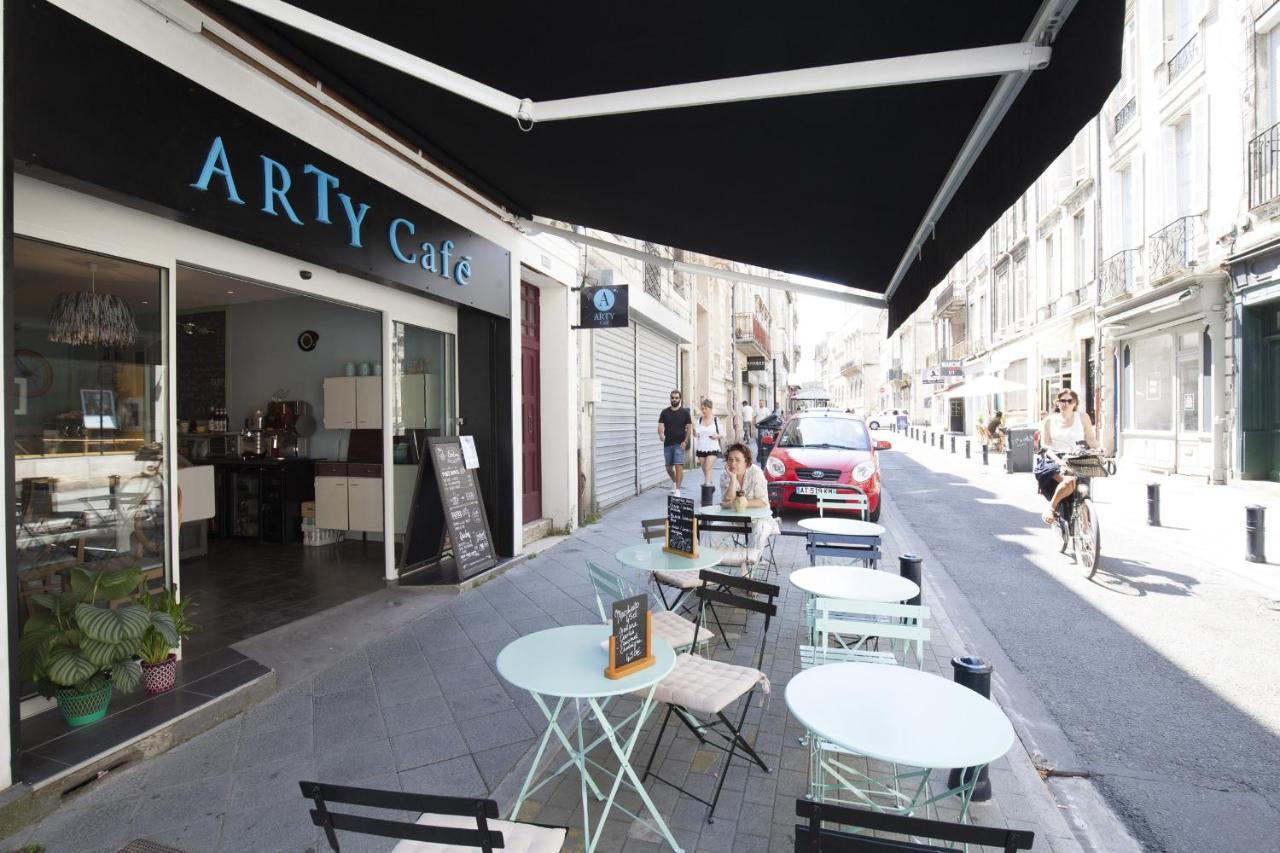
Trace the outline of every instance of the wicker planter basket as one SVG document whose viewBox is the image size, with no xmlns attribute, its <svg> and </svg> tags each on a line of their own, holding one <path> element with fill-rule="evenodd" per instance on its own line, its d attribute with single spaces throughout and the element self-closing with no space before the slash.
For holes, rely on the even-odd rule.
<svg viewBox="0 0 1280 853">
<path fill-rule="evenodd" d="M 176 679 L 176 654 L 170 653 L 165 662 L 157 663 L 142 662 L 143 683 L 147 694 L 154 695 L 164 693 L 174 688 Z"/>
<path fill-rule="evenodd" d="M 70 688 L 58 689 L 55 694 L 57 705 L 69 726 L 73 728 L 84 726 L 102 719 L 105 715 L 112 695 L 112 685 L 108 679 L 102 687 L 94 691 L 82 693 Z"/>
</svg>

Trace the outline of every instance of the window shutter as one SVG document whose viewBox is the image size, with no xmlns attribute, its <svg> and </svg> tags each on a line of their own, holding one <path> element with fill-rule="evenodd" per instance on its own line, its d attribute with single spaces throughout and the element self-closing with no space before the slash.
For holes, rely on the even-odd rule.
<svg viewBox="0 0 1280 853">
<path fill-rule="evenodd" d="M 1144 244 L 1148 232 L 1146 219 L 1147 201 L 1145 186 L 1145 159 L 1143 153 L 1140 149 L 1134 155 L 1131 161 L 1132 186 L 1132 236 L 1131 245 L 1120 247 L 1124 249 L 1137 248 Z"/>
<path fill-rule="evenodd" d="M 1159 165 L 1159 173 L 1162 179 L 1158 182 L 1160 195 L 1158 203 L 1162 222 L 1152 224 L 1154 228 L 1159 228 L 1171 222 L 1178 216 L 1177 205 L 1177 164 L 1176 127 L 1169 125 L 1165 125 L 1160 128 L 1161 140 L 1161 161 Z"/>
<path fill-rule="evenodd" d="M 1091 126 L 1087 124 L 1077 135 L 1072 146 L 1073 184 L 1077 184 L 1088 177 L 1089 168 L 1090 138 L 1092 131 Z"/>
<path fill-rule="evenodd" d="M 1123 203 L 1121 189 L 1121 173 L 1114 170 L 1108 170 L 1103 191 L 1101 209 L 1103 220 L 1103 256 L 1109 257 L 1126 247 L 1122 246 L 1122 231 Z"/>
<path fill-rule="evenodd" d="M 1074 177 L 1072 169 L 1072 153 L 1070 147 L 1060 154 L 1056 164 L 1057 174 L 1057 197 L 1053 199 L 1054 207 L 1061 203 L 1066 195 L 1074 186 Z"/>
<path fill-rule="evenodd" d="M 1140 8 L 1146 15 L 1138 14 L 1137 22 L 1142 50 L 1142 68 L 1156 70 L 1165 62 L 1165 50 L 1164 23 L 1165 19 L 1164 0 L 1157 0 L 1156 4 L 1143 4 Z"/>
<path fill-rule="evenodd" d="M 1210 161 L 1208 125 L 1209 109 L 1207 95 L 1194 105 L 1191 118 L 1192 126 L 1192 152 L 1193 166 L 1192 213 L 1203 213 L 1207 211 L 1209 202 L 1209 171 Z"/>
</svg>

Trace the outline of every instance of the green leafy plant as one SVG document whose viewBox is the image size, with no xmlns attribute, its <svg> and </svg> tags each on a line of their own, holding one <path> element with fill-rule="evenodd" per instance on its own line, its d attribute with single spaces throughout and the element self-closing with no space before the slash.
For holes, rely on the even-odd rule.
<svg viewBox="0 0 1280 853">
<path fill-rule="evenodd" d="M 144 602 L 153 616 L 168 616 L 168 622 L 156 620 L 146 629 L 141 640 L 140 655 L 143 661 L 150 664 L 164 663 L 172 651 L 177 648 L 181 640 L 200 628 L 187 620 L 185 612 L 191 601 L 190 597 L 179 599 L 176 583 L 164 588 L 157 596 L 144 596 Z"/>
<path fill-rule="evenodd" d="M 30 600 L 42 609 L 26 620 L 19 643 L 19 671 L 23 678 L 33 681 L 43 696 L 51 697 L 60 689 L 72 689 L 83 694 L 101 688 L 109 677 L 115 689 L 127 693 L 135 689 L 142 678 L 139 659 L 143 637 L 150 628 L 177 639 L 171 615 L 132 600 L 112 608 L 109 603 L 127 598 L 141 585 L 142 573 L 137 569 L 92 571 L 78 566 L 71 571 L 71 592 L 36 594 Z"/>
</svg>

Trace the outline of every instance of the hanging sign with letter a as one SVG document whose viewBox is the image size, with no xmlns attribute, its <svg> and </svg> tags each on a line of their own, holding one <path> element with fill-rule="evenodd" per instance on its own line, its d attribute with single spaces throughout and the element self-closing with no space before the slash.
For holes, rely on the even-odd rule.
<svg viewBox="0 0 1280 853">
<path fill-rule="evenodd" d="M 580 291 L 580 325 L 575 328 L 584 329 L 602 329 L 628 326 L 629 321 L 628 302 L 628 289 L 626 285 L 610 286 L 583 287 Z"/>
</svg>

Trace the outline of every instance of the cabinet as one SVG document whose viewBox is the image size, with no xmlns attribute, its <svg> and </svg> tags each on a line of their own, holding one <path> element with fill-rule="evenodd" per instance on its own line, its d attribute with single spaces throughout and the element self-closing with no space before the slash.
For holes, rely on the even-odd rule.
<svg viewBox="0 0 1280 853">
<path fill-rule="evenodd" d="M 213 534 L 223 538 L 249 538 L 281 544 L 298 544 L 301 540 L 301 503 L 314 499 L 314 462 L 300 460 L 218 460 L 208 466 L 213 472 L 215 497 L 214 501 Z"/>
<path fill-rule="evenodd" d="M 381 465 L 346 463 L 322 463 L 317 466 L 317 475 L 315 479 L 316 526 L 321 528 L 367 532 L 383 532 L 384 526 Z"/>
<path fill-rule="evenodd" d="M 356 377 L 330 377 L 324 379 L 324 428 L 333 430 L 356 429 L 382 429 L 382 377 L 378 376 Z"/>
<path fill-rule="evenodd" d="M 401 377 L 401 414 L 402 426 L 407 429 L 442 428 L 440 421 L 440 376 L 433 374 L 411 374 Z"/>
</svg>

